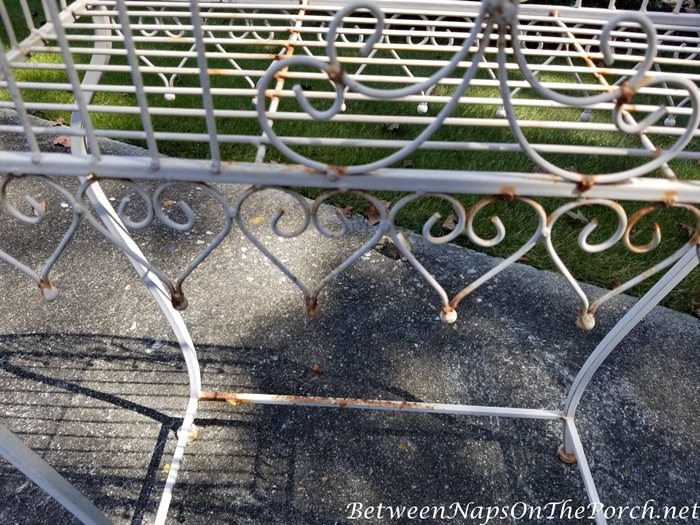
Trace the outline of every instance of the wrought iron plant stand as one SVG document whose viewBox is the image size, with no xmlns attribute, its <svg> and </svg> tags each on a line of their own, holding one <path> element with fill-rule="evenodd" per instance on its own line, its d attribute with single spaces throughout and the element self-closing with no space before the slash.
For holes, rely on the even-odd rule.
<svg viewBox="0 0 700 525">
<path fill-rule="evenodd" d="M 557 254 L 550 232 L 562 215 L 592 205 L 612 210 L 618 223 L 607 240 L 591 242 L 595 220 L 584 226 L 577 241 L 582 250 L 595 254 L 622 242 L 632 252 L 647 252 L 659 245 L 661 234 L 657 227 L 647 245 L 636 245 L 629 232 L 644 216 L 664 208 L 683 208 L 699 222 L 700 182 L 679 176 L 670 161 L 698 162 L 700 150 L 692 147 L 700 119 L 697 60 L 700 44 L 700 15 L 682 11 L 680 0 L 671 12 L 650 11 L 644 0 L 639 11 L 617 11 L 613 0 L 608 9 L 520 4 L 515 0 L 464 2 L 293 0 L 245 2 L 222 0 L 43 0 L 39 10 L 46 19 L 35 25 L 33 3 L 19 0 L 22 24 L 12 19 L 9 1 L 0 0 L 4 43 L 0 58 L 0 87 L 8 96 L 1 106 L 16 110 L 20 124 L 3 126 L 0 132 L 24 136 L 28 151 L 0 151 L 0 200 L 4 212 L 27 224 L 39 224 L 46 216 L 39 203 L 27 196 L 33 214 L 22 212 L 6 195 L 16 180 L 27 177 L 53 188 L 70 206 L 73 221 L 49 260 L 37 272 L 3 247 L 0 258 L 36 281 L 46 301 L 57 297 L 49 272 L 80 224 L 88 223 L 124 252 L 164 313 L 179 342 L 189 375 L 190 397 L 155 522 L 163 524 L 199 402 L 204 400 L 540 419 L 561 422 L 563 439 L 558 456 L 578 465 L 591 503 L 600 502 L 575 423 L 576 408 L 592 376 L 624 336 L 699 263 L 698 231 L 668 258 L 595 300 L 590 300 Z M 236 227 L 300 289 L 308 314 L 317 311 L 319 292 L 386 234 L 438 295 L 442 321 L 456 323 L 459 301 L 541 243 L 582 302 L 577 323 L 584 331 L 593 328 L 596 310 L 606 301 L 659 272 L 664 274 L 594 349 L 571 385 L 562 410 L 202 391 L 196 351 L 179 311 L 187 305 L 182 286 L 188 276 Z M 313 226 L 328 237 L 348 234 L 347 221 L 338 233 L 319 224 L 318 206 L 340 192 L 351 192 L 374 204 L 380 217 L 374 236 L 314 288 L 306 287 L 248 228 L 240 210 L 250 196 L 273 187 L 294 197 L 303 211 L 303 224 L 291 233 L 280 226 L 281 211 L 272 221 L 278 236 L 295 237 Z M 495 237 L 485 239 L 474 230 L 475 217 L 494 200 L 516 201 L 531 208 L 539 225 L 521 248 L 452 297 L 397 238 L 396 215 L 408 204 L 429 195 L 450 204 L 457 221 L 453 231 L 436 237 L 437 214 L 424 225 L 423 234 L 430 243 L 449 243 L 464 233 L 477 246 L 499 245 L 506 233 L 501 220 L 494 216 Z M 147 260 L 128 233 L 156 221 L 179 231 L 188 231 L 196 217 L 186 202 L 177 202 L 179 218 L 172 218 L 161 205 L 164 193 L 174 185 L 196 185 L 222 206 L 225 227 L 175 280 Z M 0 453 L 86 523 L 107 523 L 106 516 L 4 427 L 0 436 Z M 401 161 L 421 150 L 527 156 L 531 160 L 521 172 L 492 169 L 417 169 Z M 114 156 L 101 153 L 100 137 L 141 142 L 148 156 Z M 28 116 L 35 111 L 71 112 L 69 127 L 41 127 Z M 40 151 L 38 135 L 70 136 L 71 155 Z M 555 164 L 553 154 L 594 159 L 600 168 L 592 174 Z M 363 136 L 368 122 L 374 129 L 388 122 L 416 132 L 409 138 Z M 195 159 L 161 154 L 168 143 L 196 143 L 207 153 Z M 114 210 L 100 186 L 107 180 L 120 180 L 130 191 Z M 575 143 L 564 133 L 569 130 L 601 136 L 622 136 L 635 142 Z M 487 142 L 461 132 L 484 129 L 505 129 L 511 141 Z M 140 128 L 100 125 L 104 114 L 137 116 Z M 249 184 L 236 202 L 228 202 L 214 186 L 223 183 Z M 373 190 L 391 190 L 407 194 L 390 207 L 372 195 Z M 343 165 L 329 160 L 338 149 L 357 149 L 356 162 Z M 623 157 L 639 160 L 634 166 L 605 173 L 608 160 Z M 311 204 L 291 188 L 320 187 L 326 191 Z M 227 154 L 233 145 L 246 145 L 255 157 L 244 161 Z M 174 121 L 195 120 L 198 131 L 162 125 L 163 115 Z M 547 127 L 557 139 L 532 143 L 529 134 Z M 138 221 L 128 214 L 129 200 L 139 200 L 146 214 Z M 536 198 L 568 198 L 549 214 Z M 628 217 L 621 200 L 643 201 L 649 204 Z M 476 205 L 467 210 L 454 194 L 483 195 Z M 36 102 L 30 94 L 38 91 L 72 95 Z M 58 176 L 78 178 L 78 191 L 68 191 Z M 567 119 L 539 118 L 549 111 L 567 111 Z M 473 114 L 459 110 L 477 107 L 487 111 Z M 269 161 L 274 153 L 287 162 Z M 222 130 L 223 121 L 237 124 Z M 607 522 L 599 511 L 596 522 Z"/>
</svg>

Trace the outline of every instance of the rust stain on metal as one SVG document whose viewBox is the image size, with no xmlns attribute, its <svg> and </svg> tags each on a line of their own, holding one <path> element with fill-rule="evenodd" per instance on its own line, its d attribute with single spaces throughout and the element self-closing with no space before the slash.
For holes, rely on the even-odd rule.
<svg viewBox="0 0 700 525">
<path fill-rule="evenodd" d="M 517 193 L 515 188 L 511 186 L 506 185 L 499 188 L 499 198 L 502 200 L 511 200 L 515 197 Z"/>
<path fill-rule="evenodd" d="M 318 314 L 319 310 L 318 302 L 318 298 L 310 296 L 305 298 L 305 312 L 308 316 L 312 317 Z"/>
<path fill-rule="evenodd" d="M 629 104 L 631 101 L 635 93 L 635 91 L 626 81 L 620 85 L 619 92 L 620 95 L 616 101 L 616 106 L 619 107 L 625 104 Z"/>
<path fill-rule="evenodd" d="M 289 42 L 284 45 L 284 50 L 276 55 L 275 54 L 274 60 L 281 60 L 288 57 L 292 56 L 294 54 L 294 50 L 293 43 Z"/>
<path fill-rule="evenodd" d="M 329 165 L 328 167 L 327 165 L 326 173 L 335 176 L 341 176 L 345 174 L 347 172 L 348 168 L 347 166 L 335 166 Z"/>
<path fill-rule="evenodd" d="M 577 460 L 575 454 L 570 454 L 565 452 L 563 445 L 560 445 L 557 451 L 557 454 L 559 458 L 563 463 L 571 465 L 576 464 Z"/>
<path fill-rule="evenodd" d="M 184 294 L 181 290 L 173 290 L 171 294 L 171 302 L 174 308 L 179 311 L 182 311 L 186 309 L 188 305 L 188 301 Z"/>
<path fill-rule="evenodd" d="M 341 83 L 344 75 L 344 71 L 341 64 L 329 64 L 324 70 L 328 76 L 331 81 L 335 83 Z"/>
<path fill-rule="evenodd" d="M 299 406 L 304 405 L 328 405 L 343 409 L 348 408 L 388 408 L 400 410 L 435 410 L 434 405 L 409 401 L 383 400 L 360 398 L 341 398 L 314 396 L 288 395 L 272 395 L 266 397 L 265 401 L 275 403 Z M 198 401 L 206 401 L 227 402 L 233 404 L 254 404 L 256 400 L 248 398 L 249 394 L 214 391 L 202 391 L 198 397 Z"/>
<path fill-rule="evenodd" d="M 677 199 L 677 192 L 672 191 L 668 191 L 664 193 L 664 203 L 668 206 L 672 205 Z"/>
<path fill-rule="evenodd" d="M 576 192 L 580 194 L 584 193 L 591 189 L 597 182 L 597 179 L 595 175 L 582 175 L 582 179 L 578 182 L 576 188 Z"/>
<path fill-rule="evenodd" d="M 234 393 L 223 392 L 217 391 L 202 391 L 197 399 L 200 401 L 214 401 L 227 402 L 235 405 L 240 404 L 245 404 L 250 402 L 244 399 L 239 398 L 238 394 Z"/>
</svg>

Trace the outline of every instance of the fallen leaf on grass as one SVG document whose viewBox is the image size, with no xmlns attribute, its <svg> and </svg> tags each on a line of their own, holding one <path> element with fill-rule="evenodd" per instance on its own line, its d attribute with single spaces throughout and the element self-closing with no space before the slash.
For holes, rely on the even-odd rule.
<svg viewBox="0 0 700 525">
<path fill-rule="evenodd" d="M 71 141 L 70 137 L 66 136 L 59 136 L 54 139 L 53 144 L 56 145 L 60 145 L 65 147 L 66 148 L 70 148 L 71 146 Z"/>
</svg>

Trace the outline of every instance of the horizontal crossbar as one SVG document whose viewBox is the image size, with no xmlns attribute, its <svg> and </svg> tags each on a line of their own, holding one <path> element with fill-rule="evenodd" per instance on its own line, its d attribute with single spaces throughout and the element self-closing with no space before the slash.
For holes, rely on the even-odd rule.
<svg viewBox="0 0 700 525">
<path fill-rule="evenodd" d="M 199 397 L 199 401 L 212 401 L 227 402 L 234 405 L 245 404 L 256 404 L 290 406 L 300 406 L 334 408 L 363 409 L 389 411 L 397 411 L 423 413 L 433 413 L 457 415 L 501 417 L 539 419 L 563 421 L 564 417 L 562 413 L 551 410 L 454 404 L 430 403 L 406 401 L 308 396 L 259 394 L 253 393 L 235 393 L 215 391 L 202 391 Z"/>
</svg>

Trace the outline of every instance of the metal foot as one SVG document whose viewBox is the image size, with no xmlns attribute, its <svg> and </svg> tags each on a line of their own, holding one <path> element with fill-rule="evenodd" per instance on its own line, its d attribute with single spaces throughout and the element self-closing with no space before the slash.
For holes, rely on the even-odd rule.
<svg viewBox="0 0 700 525">
<path fill-rule="evenodd" d="M 558 447 L 557 452 L 558 457 L 563 463 L 567 464 L 572 465 L 577 463 L 577 459 L 575 453 L 567 453 L 563 444 Z"/>
</svg>

